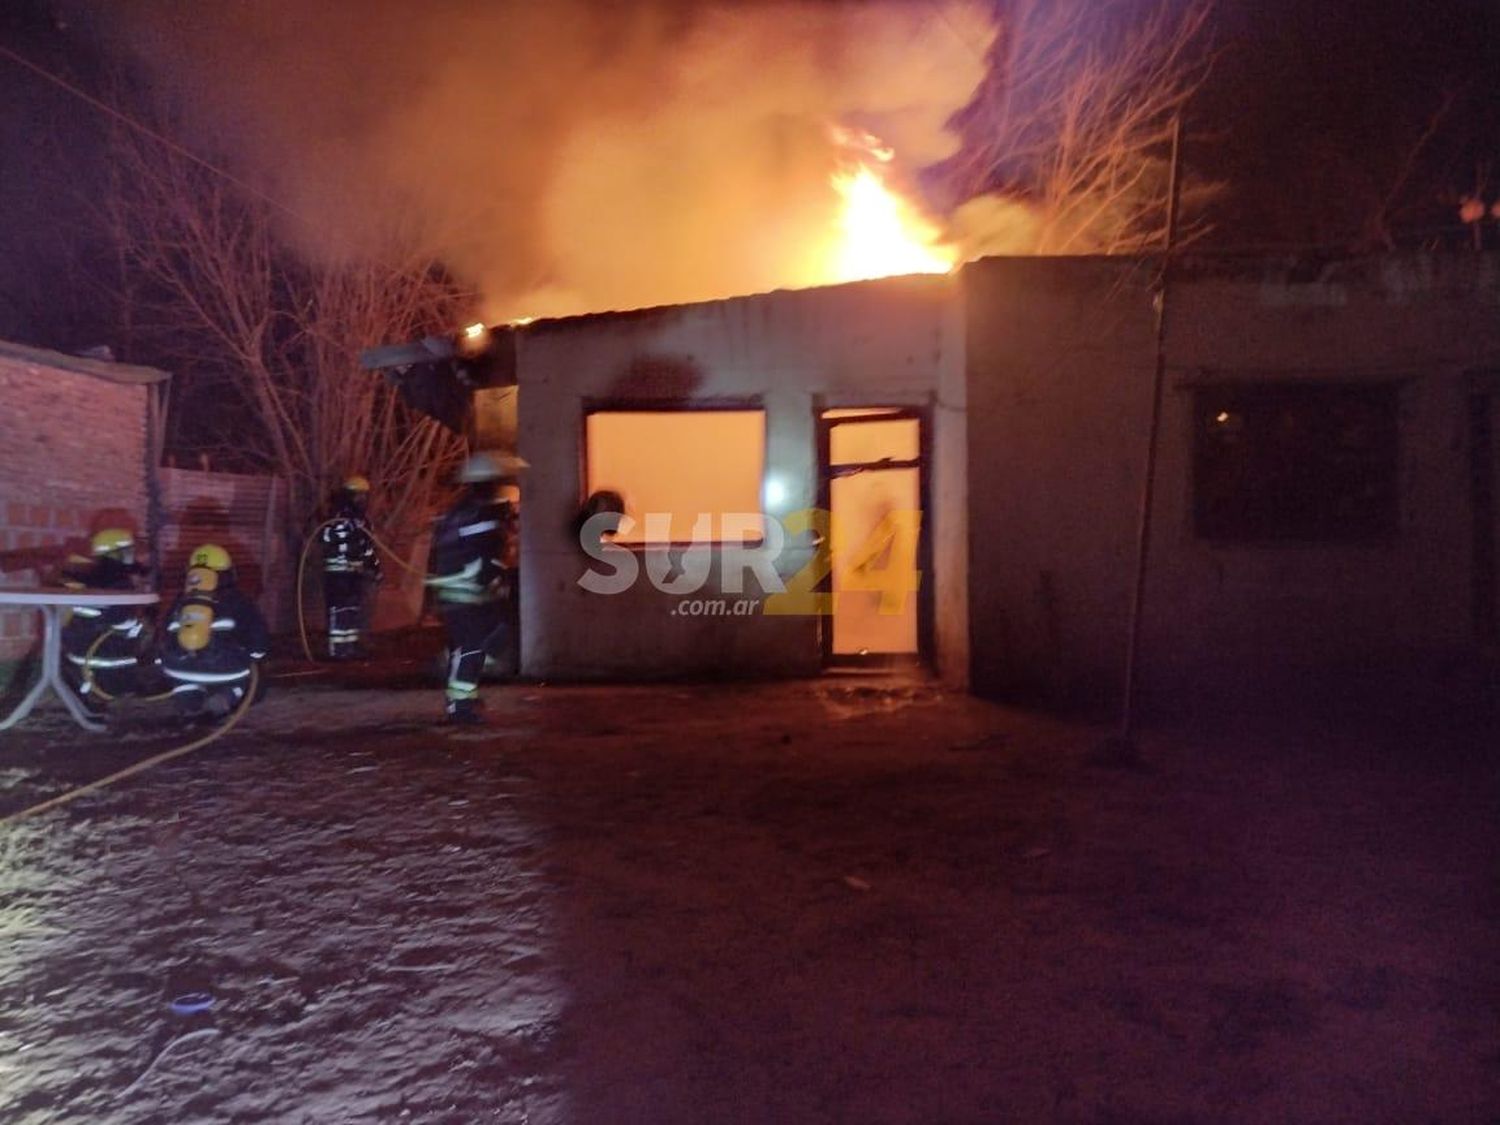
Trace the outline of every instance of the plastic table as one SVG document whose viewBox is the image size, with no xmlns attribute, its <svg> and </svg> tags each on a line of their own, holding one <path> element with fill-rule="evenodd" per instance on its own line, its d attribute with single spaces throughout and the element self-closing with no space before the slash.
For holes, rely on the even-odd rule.
<svg viewBox="0 0 1500 1125">
<path fill-rule="evenodd" d="M 63 680 L 61 674 L 62 649 L 59 610 L 73 606 L 141 606 L 158 604 L 160 596 L 153 592 L 69 589 L 64 587 L 0 588 L 0 608 L 36 608 L 43 616 L 42 670 L 38 680 L 12 711 L 0 723 L 0 730 L 9 729 L 27 716 L 48 688 L 60 698 L 76 723 L 84 729 L 97 732 L 104 729 L 103 725 L 89 716 L 76 696 Z"/>
</svg>

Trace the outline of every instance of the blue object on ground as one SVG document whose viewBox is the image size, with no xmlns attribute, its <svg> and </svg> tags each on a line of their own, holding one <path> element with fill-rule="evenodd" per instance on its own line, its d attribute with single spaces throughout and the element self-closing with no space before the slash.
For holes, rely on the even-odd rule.
<svg viewBox="0 0 1500 1125">
<path fill-rule="evenodd" d="M 177 1015 L 187 1015 L 199 1013 L 210 1009 L 214 1004 L 214 998 L 211 994 L 204 992 L 190 992 L 174 998 L 170 1003 L 171 1010 Z"/>
</svg>

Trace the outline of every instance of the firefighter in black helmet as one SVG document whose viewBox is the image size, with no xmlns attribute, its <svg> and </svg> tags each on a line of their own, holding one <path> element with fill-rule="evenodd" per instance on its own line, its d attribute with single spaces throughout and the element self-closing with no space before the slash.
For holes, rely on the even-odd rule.
<svg viewBox="0 0 1500 1125">
<path fill-rule="evenodd" d="M 335 496 L 333 517 L 322 527 L 319 538 L 323 561 L 323 585 L 328 627 L 328 656 L 334 660 L 357 659 L 367 655 L 363 645 L 365 605 L 368 586 L 381 581 L 380 557 L 371 533 L 366 513 L 370 484 L 364 476 L 356 475 L 348 478 Z"/>
<path fill-rule="evenodd" d="M 440 520 L 435 530 L 426 584 L 434 594 L 446 633 L 449 659 L 445 692 L 447 718 L 454 723 L 480 722 L 479 680 L 487 657 L 499 651 L 508 638 L 509 604 L 514 594 L 510 564 L 516 541 L 516 513 L 513 505 L 497 496 L 500 485 L 514 482 L 526 465 L 520 458 L 480 451 L 467 459 L 456 479 L 465 487 L 456 502 Z"/>
</svg>

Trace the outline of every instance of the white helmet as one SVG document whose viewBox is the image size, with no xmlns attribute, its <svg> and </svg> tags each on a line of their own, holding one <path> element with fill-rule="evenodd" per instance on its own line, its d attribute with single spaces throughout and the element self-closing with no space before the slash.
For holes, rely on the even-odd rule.
<svg viewBox="0 0 1500 1125">
<path fill-rule="evenodd" d="M 501 480 L 512 478 L 529 467 L 528 463 L 520 457 L 493 451 L 478 451 L 470 456 L 459 470 L 456 479 L 459 483 L 477 483 Z"/>
</svg>

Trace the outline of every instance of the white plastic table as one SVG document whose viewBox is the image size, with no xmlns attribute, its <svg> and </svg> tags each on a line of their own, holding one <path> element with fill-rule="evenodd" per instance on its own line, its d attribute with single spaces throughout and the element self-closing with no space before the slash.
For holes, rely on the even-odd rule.
<svg viewBox="0 0 1500 1125">
<path fill-rule="evenodd" d="M 24 719 L 49 687 L 60 698 L 75 721 L 86 730 L 99 731 L 105 727 L 88 715 L 75 695 L 61 677 L 62 646 L 58 610 L 72 606 L 97 606 L 101 607 L 153 605 L 159 603 L 159 595 L 151 592 L 70 589 L 65 587 L 0 588 L 0 608 L 28 607 L 39 610 L 43 618 L 42 668 L 38 680 L 14 709 L 0 723 L 0 730 L 8 729 Z"/>
</svg>

